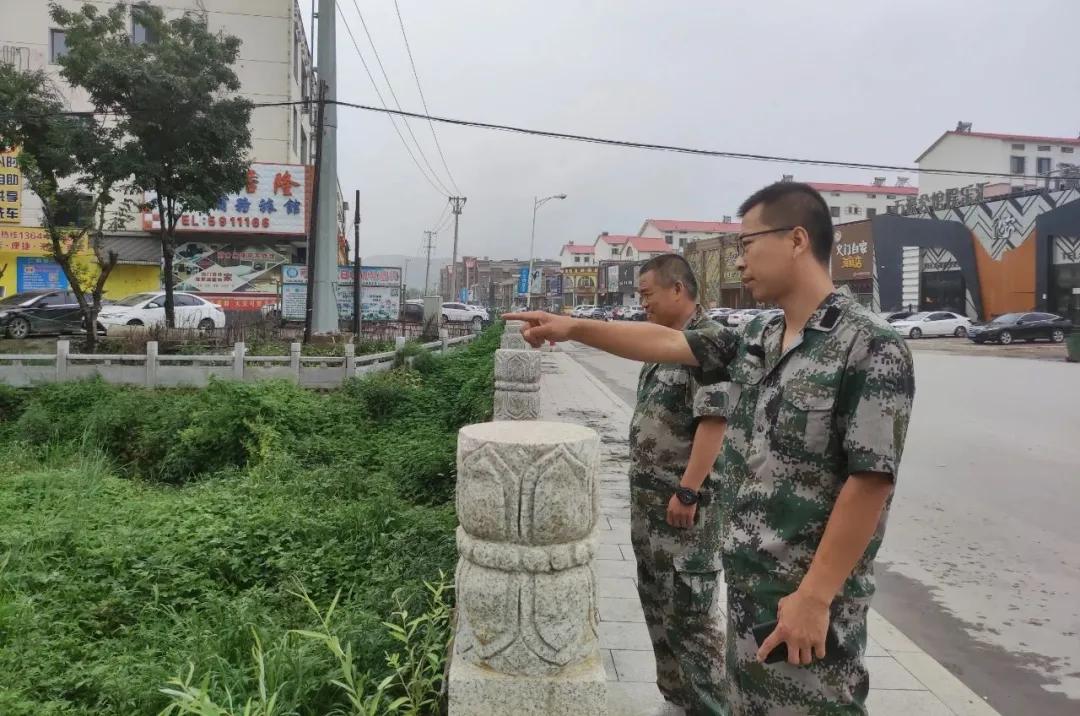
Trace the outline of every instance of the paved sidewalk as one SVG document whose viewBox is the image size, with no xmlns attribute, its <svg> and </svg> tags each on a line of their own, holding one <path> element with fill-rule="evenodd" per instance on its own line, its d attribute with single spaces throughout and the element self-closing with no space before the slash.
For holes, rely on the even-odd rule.
<svg viewBox="0 0 1080 716">
<path fill-rule="evenodd" d="M 602 439 L 600 475 L 601 515 L 599 529 L 600 550 L 595 565 L 598 588 L 601 648 L 609 683 L 609 716 L 646 716 L 681 713 L 679 709 L 667 708 L 655 684 L 655 664 L 636 588 L 636 569 L 630 540 L 627 438 L 632 409 L 568 354 L 557 349 L 543 354 L 542 399 L 545 419 L 586 425 L 598 431 Z M 871 676 L 870 712 L 876 716 L 907 716 L 916 712 L 920 716 L 992 716 L 998 713 L 875 611 L 870 611 L 867 661 Z"/>
</svg>

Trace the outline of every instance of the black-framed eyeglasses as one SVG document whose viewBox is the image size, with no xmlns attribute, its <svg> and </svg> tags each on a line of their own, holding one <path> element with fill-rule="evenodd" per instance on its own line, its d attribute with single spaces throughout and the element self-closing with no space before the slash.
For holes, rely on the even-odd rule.
<svg viewBox="0 0 1080 716">
<path fill-rule="evenodd" d="M 740 256 L 744 255 L 748 246 L 754 242 L 746 242 L 746 239 L 750 239 L 764 235 L 794 230 L 798 226 L 784 226 L 745 234 L 741 234 L 736 237 L 736 245 Z"/>
</svg>

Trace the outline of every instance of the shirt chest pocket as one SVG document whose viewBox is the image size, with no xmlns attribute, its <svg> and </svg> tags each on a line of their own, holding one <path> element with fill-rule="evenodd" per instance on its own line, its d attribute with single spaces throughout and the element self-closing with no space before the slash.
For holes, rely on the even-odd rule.
<svg viewBox="0 0 1080 716">
<path fill-rule="evenodd" d="M 779 452 L 794 460 L 815 463 L 827 461 L 833 434 L 833 417 L 836 400 L 836 389 L 831 385 L 801 380 L 787 384 L 783 389 L 776 423 L 773 433 L 775 445 Z"/>
<path fill-rule="evenodd" d="M 656 369 L 655 378 L 655 396 L 665 401 L 677 401 L 681 403 L 693 398 L 689 395 L 690 383 L 688 371 L 680 367 L 666 367 L 662 366 Z"/>
</svg>

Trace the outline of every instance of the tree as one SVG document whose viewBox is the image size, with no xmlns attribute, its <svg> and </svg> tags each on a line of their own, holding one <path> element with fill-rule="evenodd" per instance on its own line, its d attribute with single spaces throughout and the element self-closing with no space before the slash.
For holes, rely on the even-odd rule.
<svg viewBox="0 0 1080 716">
<path fill-rule="evenodd" d="M 233 68 L 239 53 L 240 39 L 209 31 L 206 14 L 189 12 L 168 21 L 161 9 L 141 1 L 129 7 L 123 3 L 104 12 L 87 3 L 79 12 L 69 12 L 53 1 L 49 9 L 54 22 L 66 32 L 67 55 L 60 59 L 61 75 L 74 86 L 86 90 L 96 111 L 113 114 L 123 137 L 120 150 L 125 160 L 132 188 L 139 196 L 151 196 L 146 207 L 159 213 L 167 325 L 174 328 L 173 267 L 176 228 L 184 214 L 206 212 L 219 203 L 224 195 L 243 188 L 249 164 L 251 103 L 235 94 L 241 86 Z M 146 41 L 138 42 L 128 34 L 131 26 L 143 28 Z"/>
<path fill-rule="evenodd" d="M 42 224 L 49 238 L 49 254 L 61 267 L 79 304 L 90 353 L 96 349 L 96 324 L 105 282 L 117 262 L 117 254 L 104 249 L 104 230 L 107 224 L 107 213 L 114 201 L 114 190 L 124 173 L 124 161 L 117 151 L 118 131 L 93 116 L 70 114 L 58 90 L 43 72 L 20 71 L 7 64 L 0 64 L 0 105 L 7 109 L 0 114 L 0 145 L 20 148 L 19 163 L 26 185 L 42 202 Z M 82 261 L 87 252 L 93 253 L 93 262 Z M 82 219 L 71 220 L 79 215 L 78 208 L 84 209 Z M 121 212 L 113 220 L 124 220 Z"/>
</svg>

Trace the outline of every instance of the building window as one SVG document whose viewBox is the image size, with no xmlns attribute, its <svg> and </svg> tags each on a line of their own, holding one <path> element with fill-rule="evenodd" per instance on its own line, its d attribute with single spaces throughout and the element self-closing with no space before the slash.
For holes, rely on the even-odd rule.
<svg viewBox="0 0 1080 716">
<path fill-rule="evenodd" d="M 66 34 L 63 30 L 50 30 L 50 62 L 56 65 L 58 58 L 68 55 L 66 43 Z"/>
<path fill-rule="evenodd" d="M 132 30 L 132 40 L 134 44 L 138 45 L 150 43 L 154 43 L 156 40 L 151 30 L 133 19 Z"/>
<path fill-rule="evenodd" d="M 1014 174 L 1024 174 L 1026 167 L 1026 158 L 1021 156 L 1010 156 L 1010 171 Z"/>
<path fill-rule="evenodd" d="M 1040 151 L 1051 151 L 1051 146 L 1049 145 L 1038 145 L 1037 150 Z"/>
<path fill-rule="evenodd" d="M 293 107 L 292 114 L 293 121 L 292 144 L 292 148 L 295 153 L 298 150 L 299 138 L 299 114 L 296 107 Z"/>
<path fill-rule="evenodd" d="M 888 194 L 887 193 L 886 198 L 890 200 L 894 200 L 896 199 L 896 195 L 892 194 Z"/>
<path fill-rule="evenodd" d="M 867 198 L 872 198 L 870 199 L 877 198 L 877 195 L 873 193 L 869 193 L 871 194 L 867 194 Z"/>
<path fill-rule="evenodd" d="M 612 247 L 611 250 L 611 255 L 614 256 L 618 256 L 619 254 L 619 248 L 617 247 Z"/>
<path fill-rule="evenodd" d="M 832 192 L 831 196 L 832 195 L 834 197 L 839 197 L 841 193 L 837 192 Z"/>
<path fill-rule="evenodd" d="M 673 238 L 672 234 L 665 234 L 665 240 L 668 245 L 673 245 Z"/>
<path fill-rule="evenodd" d="M 840 213 L 840 208 L 836 206 L 830 206 L 830 213 L 833 218 L 839 218 L 841 214 Z"/>
<path fill-rule="evenodd" d="M 580 263 L 581 259 L 581 256 L 574 256 L 574 262 L 576 263 Z"/>
<path fill-rule="evenodd" d="M 1014 144 L 1016 143 L 1012 144 L 1012 148 L 1013 150 L 1022 151 L 1026 148 L 1024 144 Z"/>
<path fill-rule="evenodd" d="M 680 248 L 685 248 L 687 240 L 685 237 L 680 237 L 679 242 Z"/>
<path fill-rule="evenodd" d="M 300 49 L 299 31 L 294 31 L 294 53 L 293 76 L 298 84 L 300 81 L 300 65 L 299 61 Z"/>
<path fill-rule="evenodd" d="M 876 216 L 877 214 L 877 209 L 875 208 L 867 208 L 866 214 L 867 218 L 872 218 Z"/>
<path fill-rule="evenodd" d="M 1073 147 L 1061 147 L 1061 151 L 1062 153 L 1066 153 L 1070 154 L 1075 152 Z"/>
<path fill-rule="evenodd" d="M 301 164 L 308 164 L 308 139 L 305 131 L 302 127 L 300 130 L 300 146 Z"/>
<path fill-rule="evenodd" d="M 1037 157 L 1037 174 L 1042 175 L 1048 175 L 1051 170 L 1051 159 L 1048 157 Z"/>
<path fill-rule="evenodd" d="M 847 214 L 852 215 L 860 215 L 861 211 L 860 207 L 853 205 L 848 207 L 847 208 Z"/>
</svg>

